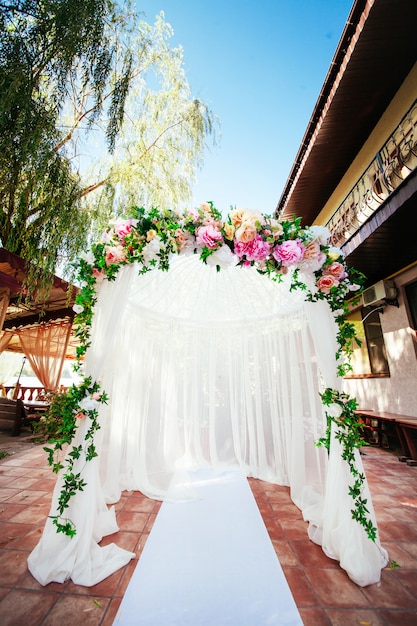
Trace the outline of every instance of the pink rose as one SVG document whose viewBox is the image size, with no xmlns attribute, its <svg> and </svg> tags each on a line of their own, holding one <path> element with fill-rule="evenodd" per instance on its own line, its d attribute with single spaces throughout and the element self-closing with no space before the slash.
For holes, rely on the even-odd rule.
<svg viewBox="0 0 417 626">
<path fill-rule="evenodd" d="M 339 282 L 335 277 L 329 274 L 325 274 L 321 276 L 317 282 L 317 285 L 318 289 L 324 293 L 328 294 L 329 293 L 331 288 L 335 286 L 338 286 Z"/>
<path fill-rule="evenodd" d="M 269 256 L 271 249 L 271 244 L 262 240 L 261 236 L 257 235 L 255 239 L 246 243 L 241 241 L 236 241 L 234 247 L 234 251 L 241 259 L 244 255 L 248 261 L 260 261 L 264 260 Z"/>
<path fill-rule="evenodd" d="M 82 419 L 86 418 L 86 414 L 82 412 L 80 412 L 76 414 L 75 418 L 78 419 Z"/>
<path fill-rule="evenodd" d="M 346 277 L 348 275 L 347 274 L 344 267 L 342 263 L 338 262 L 334 262 L 329 266 L 325 268 L 325 273 L 330 275 L 339 280 Z"/>
<path fill-rule="evenodd" d="M 223 241 L 223 237 L 220 231 L 211 224 L 207 224 L 209 225 L 199 227 L 197 230 L 197 235 L 196 240 L 198 245 L 202 247 L 206 247 L 210 249 L 215 249 L 218 247 L 219 243 Z"/>
<path fill-rule="evenodd" d="M 198 221 L 199 219 L 199 213 L 197 209 L 193 208 L 187 210 L 189 216 L 190 215 L 193 219 L 194 221 Z"/>
<path fill-rule="evenodd" d="M 204 226 L 211 225 L 218 230 L 220 230 L 221 229 L 223 225 L 221 221 L 214 219 L 212 215 L 208 215 L 203 218 L 202 225 L 203 223 Z"/>
<path fill-rule="evenodd" d="M 298 262 L 302 260 L 304 253 L 304 249 L 305 249 L 300 240 L 296 239 L 297 240 L 288 240 L 274 247 L 273 254 L 274 258 L 284 266 L 288 267 L 288 266 L 297 264 Z"/>
</svg>

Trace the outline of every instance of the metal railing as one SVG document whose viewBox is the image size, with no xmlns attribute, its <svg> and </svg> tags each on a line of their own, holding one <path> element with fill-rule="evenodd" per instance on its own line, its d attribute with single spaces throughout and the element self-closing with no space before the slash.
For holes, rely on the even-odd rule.
<svg viewBox="0 0 417 626">
<path fill-rule="evenodd" d="M 404 116 L 399 124 L 387 140 L 329 220 L 326 225 L 331 233 L 331 244 L 340 247 L 347 242 L 378 208 L 407 177 L 417 166 L 417 99 Z"/>
</svg>

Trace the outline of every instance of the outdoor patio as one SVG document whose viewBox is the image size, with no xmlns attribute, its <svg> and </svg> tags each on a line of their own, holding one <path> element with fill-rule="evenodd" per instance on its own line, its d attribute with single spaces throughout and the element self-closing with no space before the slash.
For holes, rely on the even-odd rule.
<svg viewBox="0 0 417 626">
<path fill-rule="evenodd" d="M 326 558 L 320 547 L 307 540 L 306 525 L 299 511 L 289 498 L 288 488 L 250 479 L 251 487 L 305 625 L 310 626 L 334 625 L 411 626 L 417 623 L 417 494 L 416 489 L 417 467 L 409 467 L 390 451 L 368 446 L 363 452 L 363 459 L 373 498 L 382 544 L 388 550 L 390 558 L 401 567 L 383 570 L 381 583 L 364 588 L 357 587 L 336 563 Z M 136 560 L 92 588 L 78 586 L 69 581 L 64 584 L 53 583 L 42 588 L 28 572 L 26 561 L 28 555 L 38 541 L 48 512 L 55 477 L 48 466 L 42 445 L 32 443 L 30 435 L 24 433 L 19 437 L 12 438 L 6 433 L 0 436 L 0 450 L 10 454 L 0 461 L 0 553 L 2 565 L 0 569 L 0 618 L 2 626 L 19 625 L 72 626 L 82 622 L 84 626 L 112 624 L 136 564 Z M 114 542 L 140 556 L 160 505 L 136 492 L 125 492 L 117 506 L 120 531 L 104 540 L 108 543 Z"/>
</svg>

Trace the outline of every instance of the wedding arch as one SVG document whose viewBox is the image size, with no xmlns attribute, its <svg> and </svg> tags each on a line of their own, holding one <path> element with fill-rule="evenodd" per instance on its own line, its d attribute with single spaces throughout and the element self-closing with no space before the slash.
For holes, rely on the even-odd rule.
<svg viewBox="0 0 417 626">
<path fill-rule="evenodd" d="M 346 265 L 340 250 L 328 245 L 330 233 L 323 226 L 301 227 L 299 218 L 282 222 L 256 212 L 234 209 L 225 220 L 210 202 L 185 212 L 135 209 L 129 219 L 116 219 L 78 263 L 81 290 L 75 303 L 81 383 L 69 390 L 62 405 L 62 432 L 49 451 L 49 461 L 58 475 L 51 510 L 41 539 L 28 559 L 29 570 L 41 584 L 70 579 L 79 584 L 92 586 L 128 562 L 135 555 L 112 544 L 100 547 L 101 538 L 118 530 L 114 508 L 123 490 L 138 490 L 152 498 L 165 499 L 174 473 L 210 465 L 216 472 L 235 467 L 248 476 L 288 486 L 292 500 L 301 509 L 311 540 L 321 545 L 328 557 L 337 559 L 353 581 L 362 586 L 378 581 L 388 558 L 379 541 L 371 499 L 359 452 L 361 431 L 354 412 L 356 402 L 341 392 L 340 378 L 346 367 L 341 354 L 349 349 L 354 333 L 346 318 L 346 295 L 360 288 L 360 275 Z M 183 492 L 181 498 L 192 498 L 192 493 Z M 69 443 L 64 459 L 60 452 Z"/>
</svg>

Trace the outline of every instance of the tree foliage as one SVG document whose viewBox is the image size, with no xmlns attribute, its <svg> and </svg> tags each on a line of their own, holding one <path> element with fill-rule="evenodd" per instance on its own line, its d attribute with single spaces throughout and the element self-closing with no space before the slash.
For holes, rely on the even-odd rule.
<svg viewBox="0 0 417 626">
<path fill-rule="evenodd" d="M 31 261 L 32 279 L 54 273 L 58 261 L 73 259 L 85 247 L 93 222 L 97 225 L 109 218 L 128 202 L 177 202 L 188 198 L 195 169 L 201 162 L 205 138 L 213 129 L 212 115 L 199 100 L 194 100 L 184 71 L 182 49 L 169 46 L 172 30 L 161 14 L 151 26 L 125 3 L 119 4 L 110 0 L 0 0 L 0 238 L 2 246 Z"/>
</svg>

